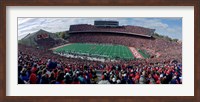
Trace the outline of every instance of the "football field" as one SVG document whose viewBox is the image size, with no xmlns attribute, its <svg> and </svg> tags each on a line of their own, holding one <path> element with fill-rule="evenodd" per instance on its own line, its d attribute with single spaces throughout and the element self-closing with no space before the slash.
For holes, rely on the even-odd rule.
<svg viewBox="0 0 200 102">
<path fill-rule="evenodd" d="M 93 56 L 104 57 L 114 59 L 118 58 L 121 59 L 133 59 L 135 58 L 129 48 L 129 47 L 121 45 L 117 45 L 103 44 L 97 44 L 81 43 L 72 43 L 74 44 L 70 44 L 65 46 L 59 47 L 61 48 L 54 49 L 54 52 L 60 53 L 61 52 L 74 54 L 85 55 Z"/>
</svg>

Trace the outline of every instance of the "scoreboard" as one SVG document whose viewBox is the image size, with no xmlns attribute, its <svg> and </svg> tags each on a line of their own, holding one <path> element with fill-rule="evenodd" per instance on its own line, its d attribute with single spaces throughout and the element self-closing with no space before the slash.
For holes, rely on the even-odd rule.
<svg viewBox="0 0 200 102">
<path fill-rule="evenodd" d="M 49 38 L 49 35 L 45 33 L 43 34 L 38 34 L 37 37 L 38 41 L 40 39 L 44 39 Z"/>
<path fill-rule="evenodd" d="M 94 21 L 94 25 L 98 27 L 118 27 L 119 26 L 119 22 L 117 21 Z"/>
</svg>

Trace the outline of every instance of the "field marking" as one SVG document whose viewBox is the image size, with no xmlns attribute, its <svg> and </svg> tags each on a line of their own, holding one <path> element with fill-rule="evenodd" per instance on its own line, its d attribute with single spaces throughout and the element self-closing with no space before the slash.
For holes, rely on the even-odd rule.
<svg viewBox="0 0 200 102">
<path fill-rule="evenodd" d="M 99 53 L 99 50 L 100 52 L 102 48 L 103 50 L 104 46 L 100 46 L 100 47 L 96 52 L 95 50 L 95 54 L 99 54 L 102 52 Z"/>
<path fill-rule="evenodd" d="M 69 43 L 67 44 L 66 44 L 52 48 L 49 49 L 51 50 L 55 50 L 62 47 L 73 44 L 74 43 Z"/>
<path fill-rule="evenodd" d="M 129 48 L 134 56 L 137 58 L 144 59 L 144 57 L 133 47 L 129 47 Z"/>
<path fill-rule="evenodd" d="M 127 59 L 129 57 L 128 50 L 127 49 L 125 54 Z"/>
<path fill-rule="evenodd" d="M 134 57 L 132 54 L 132 52 L 128 52 L 128 55 Z M 130 50 L 128 47 L 127 50 Z"/>
<path fill-rule="evenodd" d="M 66 44 L 49 49 L 51 50 L 55 50 L 60 48 L 67 47 L 67 46 L 75 44 L 73 48 L 69 47 L 71 48 L 71 51 L 78 53 L 84 53 L 97 55 L 102 56 L 100 55 L 105 56 L 107 56 L 111 58 L 116 57 L 125 58 L 129 58 L 137 56 L 136 58 L 145 58 L 135 49 L 136 48 L 132 49 L 133 47 L 117 46 L 115 46 L 111 45 L 113 46 L 106 45 L 108 46 L 104 45 L 100 46 L 95 44 L 94 45 L 86 44 L 89 46 L 84 46 L 87 48 L 82 48 L 83 46 L 78 45 L 80 44 L 73 43 L 70 43 Z M 133 52 L 137 52 L 139 54 L 134 54 Z M 80 48 L 83 50 L 78 49 Z M 81 47 L 78 47 L 79 46 Z M 130 51 L 132 52 L 129 52 Z"/>
</svg>

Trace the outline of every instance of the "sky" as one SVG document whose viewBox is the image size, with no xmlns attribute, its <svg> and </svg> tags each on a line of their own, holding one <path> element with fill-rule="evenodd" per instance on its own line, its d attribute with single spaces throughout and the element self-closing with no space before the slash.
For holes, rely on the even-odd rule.
<svg viewBox="0 0 200 102">
<path fill-rule="evenodd" d="M 182 18 L 178 17 L 174 18 L 170 17 L 166 18 L 141 18 L 143 17 L 137 18 L 120 18 L 92 18 L 88 17 L 86 18 L 18 18 L 18 40 L 19 40 L 26 36 L 27 34 L 35 32 L 41 29 L 51 32 L 55 33 L 56 32 L 65 31 L 69 30 L 70 25 L 75 24 L 94 24 L 94 21 L 97 20 L 115 20 L 119 21 L 119 25 L 129 25 L 140 26 L 155 29 L 157 30 L 155 32 L 161 35 L 170 36 L 168 37 L 175 38 L 181 40 L 182 40 Z"/>
</svg>

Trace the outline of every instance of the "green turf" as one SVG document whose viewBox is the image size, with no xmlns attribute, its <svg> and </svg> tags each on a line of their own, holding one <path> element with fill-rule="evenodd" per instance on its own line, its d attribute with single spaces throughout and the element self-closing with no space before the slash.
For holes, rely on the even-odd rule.
<svg viewBox="0 0 200 102">
<path fill-rule="evenodd" d="M 99 44 L 93 44 L 79 43 L 76 43 L 72 44 L 59 48 L 53 51 L 58 52 L 75 53 L 88 55 L 93 56 L 105 57 L 113 59 L 117 58 L 124 59 L 134 59 L 134 57 L 132 53 L 129 49 L 128 47 L 120 45 L 115 45 Z"/>
<path fill-rule="evenodd" d="M 150 57 L 150 56 L 146 51 L 138 49 L 138 51 L 145 59 Z"/>
</svg>

